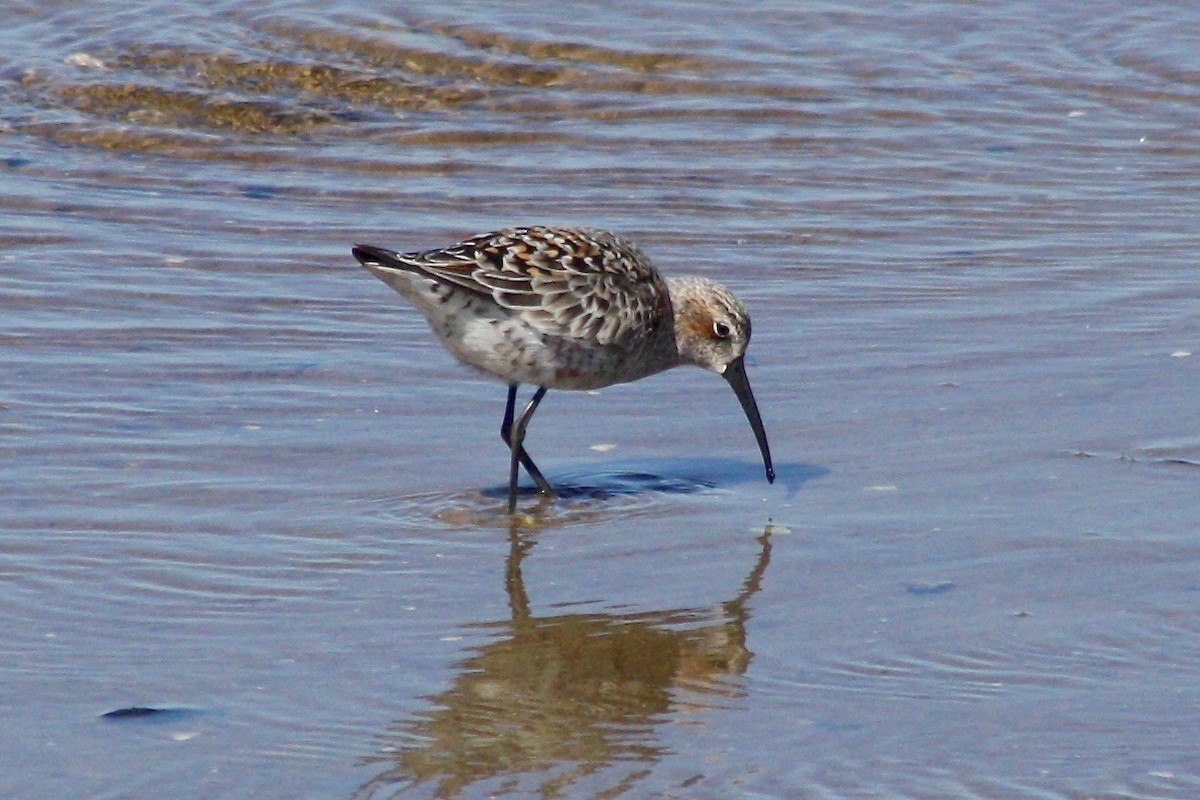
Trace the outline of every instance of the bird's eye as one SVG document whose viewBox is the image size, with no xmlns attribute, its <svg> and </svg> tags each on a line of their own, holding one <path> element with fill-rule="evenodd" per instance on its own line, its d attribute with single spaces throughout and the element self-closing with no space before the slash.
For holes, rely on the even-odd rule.
<svg viewBox="0 0 1200 800">
<path fill-rule="evenodd" d="M 719 339 L 725 339 L 729 337 L 731 333 L 730 327 L 727 323 L 720 321 L 716 321 L 713 325 L 713 334 Z"/>
</svg>

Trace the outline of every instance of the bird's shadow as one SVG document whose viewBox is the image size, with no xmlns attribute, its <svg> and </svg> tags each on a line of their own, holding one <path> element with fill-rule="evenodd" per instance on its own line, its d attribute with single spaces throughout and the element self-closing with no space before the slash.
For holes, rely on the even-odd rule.
<svg viewBox="0 0 1200 800">
<path fill-rule="evenodd" d="M 759 463 L 713 458 L 660 458 L 611 462 L 588 469 L 575 468 L 558 471 L 548 477 L 558 497 L 566 500 L 610 498 L 658 493 L 683 495 L 694 494 L 741 484 L 766 483 L 762 467 Z M 829 472 L 827 468 L 806 464 L 785 464 L 776 466 L 776 485 L 782 486 L 790 496 L 809 480 L 821 477 Z M 482 489 L 482 495 L 491 498 L 506 498 L 508 494 L 507 484 Z M 537 487 L 523 482 L 519 489 L 520 496 L 526 497 L 538 495 Z"/>
</svg>

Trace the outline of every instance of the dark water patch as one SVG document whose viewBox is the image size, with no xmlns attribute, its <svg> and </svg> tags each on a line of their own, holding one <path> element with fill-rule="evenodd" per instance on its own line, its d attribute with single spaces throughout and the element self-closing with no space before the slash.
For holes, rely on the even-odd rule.
<svg viewBox="0 0 1200 800">
<path fill-rule="evenodd" d="M 956 582 L 947 580 L 937 582 L 918 584 L 910 584 L 905 587 L 905 592 L 911 595 L 920 597 L 946 594 L 957 588 Z"/>
<path fill-rule="evenodd" d="M 162 724 L 167 724 L 187 721 L 211 713 L 210 711 L 197 707 L 161 705 L 133 705 L 119 708 L 100 714 L 99 719 L 116 722 L 132 722 Z"/>
<path fill-rule="evenodd" d="M 615 469 L 585 476 L 569 472 L 561 475 L 554 483 L 555 494 L 563 500 L 584 500 L 603 501 L 620 497 L 655 493 L 678 494 L 691 494 L 714 488 L 714 482 L 688 477 L 665 475 L 644 471 Z M 495 487 L 484 491 L 487 496 L 507 496 L 507 487 Z M 533 493 L 527 489 L 526 494 Z"/>
<path fill-rule="evenodd" d="M 267 184 L 256 184 L 243 187 L 242 192 L 244 196 L 253 199 L 277 199 L 282 193 L 280 187 Z"/>
<path fill-rule="evenodd" d="M 670 494 L 690 494 L 734 486 L 751 486 L 759 482 L 765 491 L 768 487 L 761 463 L 720 458 L 703 457 L 699 458 L 654 458 L 615 462 L 604 467 L 601 471 L 585 473 L 569 469 L 563 475 L 568 483 L 591 487 L 616 494 L 651 492 L 662 492 Z M 776 464 L 776 485 L 781 485 L 792 491 L 799 489 L 804 483 L 827 474 L 828 470 L 822 467 L 808 464 Z"/>
<path fill-rule="evenodd" d="M 1148 466 L 1195 468 L 1200 467 L 1200 446 L 1193 443 L 1183 443 L 1140 447 L 1124 452 L 1081 450 L 1070 452 L 1073 457 L 1085 459 L 1094 459 Z"/>
</svg>

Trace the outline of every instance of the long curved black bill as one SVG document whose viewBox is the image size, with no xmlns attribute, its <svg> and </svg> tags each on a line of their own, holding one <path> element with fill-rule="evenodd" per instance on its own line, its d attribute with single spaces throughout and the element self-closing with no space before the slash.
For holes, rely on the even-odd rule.
<svg viewBox="0 0 1200 800">
<path fill-rule="evenodd" d="M 745 370 L 744 358 L 737 358 L 726 367 L 723 376 L 732 387 L 745 413 L 756 438 L 763 460 L 768 482 L 773 483 L 775 475 L 765 431 Z"/>
</svg>

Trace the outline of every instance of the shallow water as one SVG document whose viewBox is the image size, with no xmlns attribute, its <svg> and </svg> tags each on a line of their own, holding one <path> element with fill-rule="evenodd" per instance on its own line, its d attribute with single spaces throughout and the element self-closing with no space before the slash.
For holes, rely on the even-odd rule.
<svg viewBox="0 0 1200 800">
<path fill-rule="evenodd" d="M 0 543 L 0 794 L 6 797 L 612 797 L 1193 798 L 1200 794 L 1200 626 L 1199 357 L 1200 13 L 1183 4 L 926 3 L 857 11 L 840 4 L 427 4 L 421 8 L 274 1 L 215 3 L 9 3 L 0 44 Z M 749 369 L 780 474 L 767 486 L 749 429 L 724 381 L 690 369 L 595 393 L 551 392 L 530 431 L 529 449 L 566 498 L 503 515 L 506 454 L 497 436 L 505 390 L 456 367 L 401 298 L 352 263 L 352 241 L 414 250 L 505 225 L 543 222 L 597 224 L 629 234 L 667 271 L 719 276 L 746 300 L 755 318 Z"/>
</svg>

